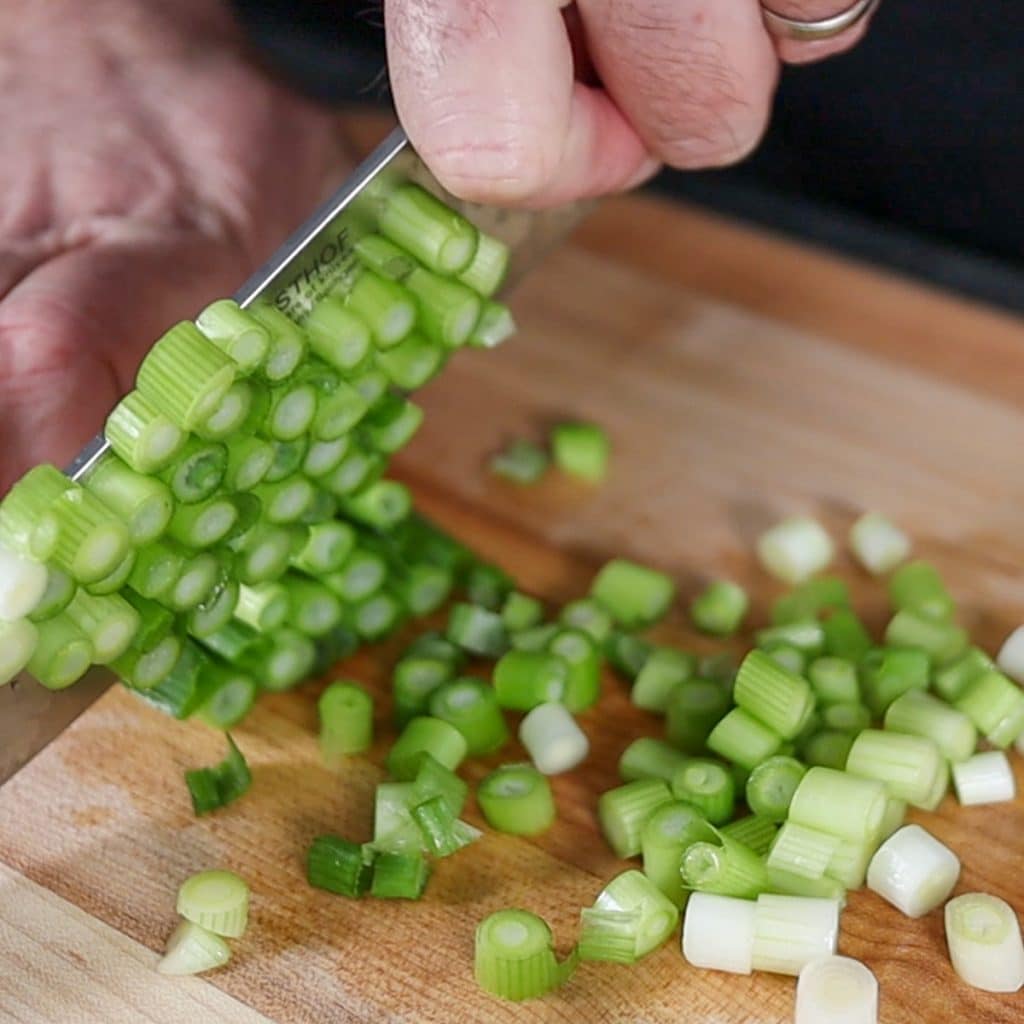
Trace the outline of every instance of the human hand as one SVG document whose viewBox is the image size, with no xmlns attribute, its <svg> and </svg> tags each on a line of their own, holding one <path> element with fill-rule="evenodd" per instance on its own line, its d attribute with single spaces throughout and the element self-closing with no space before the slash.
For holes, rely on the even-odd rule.
<svg viewBox="0 0 1024 1024">
<path fill-rule="evenodd" d="M 867 28 L 864 20 L 833 39 L 813 42 L 777 41 L 766 31 L 758 0 L 579 0 L 572 6 L 557 0 L 385 0 L 391 85 L 401 120 L 421 156 L 450 191 L 470 200 L 546 205 L 628 188 L 651 176 L 662 162 L 678 168 L 701 168 L 737 162 L 756 146 L 767 125 L 781 61 L 806 63 L 854 46 Z M 801 20 L 818 20 L 838 14 L 853 0 L 769 0 L 775 13 Z"/>
<path fill-rule="evenodd" d="M 249 59 L 223 0 L 5 0 L 0 7 L 0 121 L 5 127 L 0 174 L 0 494 L 29 466 L 43 460 L 63 464 L 102 426 L 105 414 L 127 389 L 145 349 L 174 321 L 194 315 L 207 301 L 233 292 L 342 174 L 345 158 L 337 121 L 266 77 Z"/>
</svg>

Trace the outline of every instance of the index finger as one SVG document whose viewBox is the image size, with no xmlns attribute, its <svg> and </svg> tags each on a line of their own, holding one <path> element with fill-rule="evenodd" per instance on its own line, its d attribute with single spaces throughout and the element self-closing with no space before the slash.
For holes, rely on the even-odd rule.
<svg viewBox="0 0 1024 1024">
<path fill-rule="evenodd" d="M 571 43 L 557 2 L 509 3 L 505 0 L 392 0 L 385 8 L 392 89 L 399 116 L 417 151 L 445 187 L 464 199 L 543 206 L 627 187 L 653 172 L 658 165 L 611 99 L 602 91 L 574 81 Z"/>
</svg>

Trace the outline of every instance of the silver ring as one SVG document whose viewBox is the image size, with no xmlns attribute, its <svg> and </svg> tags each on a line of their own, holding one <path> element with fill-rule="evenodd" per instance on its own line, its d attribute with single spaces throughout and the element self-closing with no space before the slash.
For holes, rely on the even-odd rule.
<svg viewBox="0 0 1024 1024">
<path fill-rule="evenodd" d="M 780 39 L 789 39 L 803 42 L 830 39 L 859 23 L 866 18 L 878 7 L 880 0 L 857 0 L 850 7 L 831 17 L 814 21 L 803 21 L 786 17 L 775 12 L 762 3 L 762 11 L 765 24 L 770 34 Z"/>
</svg>

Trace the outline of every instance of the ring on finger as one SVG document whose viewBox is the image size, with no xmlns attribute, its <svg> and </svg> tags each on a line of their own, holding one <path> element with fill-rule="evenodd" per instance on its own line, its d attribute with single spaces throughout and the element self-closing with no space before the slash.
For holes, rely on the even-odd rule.
<svg viewBox="0 0 1024 1024">
<path fill-rule="evenodd" d="M 804 42 L 829 39 L 839 35 L 869 17 L 879 5 L 882 0 L 857 0 L 853 4 L 844 10 L 830 17 L 816 20 L 801 20 L 787 17 L 774 11 L 764 3 L 761 4 L 765 25 L 770 34 L 779 39 L 788 39 Z"/>
</svg>

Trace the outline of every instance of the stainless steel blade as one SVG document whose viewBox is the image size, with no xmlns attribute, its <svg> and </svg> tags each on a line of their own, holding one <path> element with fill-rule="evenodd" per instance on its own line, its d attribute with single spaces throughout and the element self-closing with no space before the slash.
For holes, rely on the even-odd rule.
<svg viewBox="0 0 1024 1024">
<path fill-rule="evenodd" d="M 244 307 L 258 300 L 269 302 L 300 323 L 318 299 L 344 284 L 356 271 L 354 240 L 374 227 L 377 198 L 390 187 L 403 181 L 414 181 L 457 209 L 480 229 L 496 236 L 512 247 L 512 258 L 505 291 L 573 228 L 590 206 L 582 202 L 546 211 L 509 210 L 467 203 L 447 194 L 418 157 L 400 127 L 396 129 L 237 292 L 234 297 Z M 8 686 L 0 686 L 0 783 L 4 782 L 69 724 L 104 691 L 112 680 L 108 672 L 95 669 L 88 677 L 65 691 L 49 692 L 25 674 Z M 80 479 L 109 447 L 101 433 L 84 447 L 66 471 L 74 479 Z"/>
</svg>

